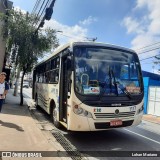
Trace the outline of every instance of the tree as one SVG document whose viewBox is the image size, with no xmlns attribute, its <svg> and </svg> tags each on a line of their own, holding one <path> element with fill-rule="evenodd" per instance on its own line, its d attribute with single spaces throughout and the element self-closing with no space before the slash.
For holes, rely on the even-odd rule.
<svg viewBox="0 0 160 160">
<path fill-rule="evenodd" d="M 1 18 L 5 20 L 6 22 L 5 26 L 4 27 L 3 34 L 6 40 L 6 46 L 7 52 L 11 52 L 11 56 L 12 60 L 15 64 L 22 71 L 23 71 L 21 82 L 20 97 L 20 105 L 23 105 L 23 83 L 24 75 L 32 69 L 33 67 L 37 62 L 38 58 L 43 57 L 44 53 L 47 52 L 51 51 L 51 49 L 55 49 L 59 45 L 58 40 L 56 36 L 56 31 L 52 29 L 48 28 L 44 30 L 38 30 L 40 31 L 35 30 L 37 29 L 35 25 L 33 25 L 35 21 L 35 16 L 28 13 L 23 13 L 19 10 L 10 10 L 8 15 L 1 15 Z"/>
</svg>

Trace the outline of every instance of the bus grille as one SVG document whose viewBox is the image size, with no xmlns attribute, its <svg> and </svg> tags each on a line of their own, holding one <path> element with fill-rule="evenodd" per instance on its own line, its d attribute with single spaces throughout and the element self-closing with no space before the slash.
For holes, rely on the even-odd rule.
<svg viewBox="0 0 160 160">
<path fill-rule="evenodd" d="M 131 111 L 133 112 L 120 112 L 119 114 L 111 113 L 94 113 L 94 114 L 97 119 L 106 118 L 121 118 L 125 117 L 123 118 L 128 117 L 134 117 L 135 113 L 135 111 Z"/>
</svg>

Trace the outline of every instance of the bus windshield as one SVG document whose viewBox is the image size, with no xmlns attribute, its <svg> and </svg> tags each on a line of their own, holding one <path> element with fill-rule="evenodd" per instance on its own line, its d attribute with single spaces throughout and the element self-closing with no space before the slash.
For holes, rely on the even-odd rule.
<svg viewBox="0 0 160 160">
<path fill-rule="evenodd" d="M 141 79 L 140 66 L 139 62 L 138 57 L 135 53 L 124 51 L 126 50 L 111 49 L 99 47 L 77 47 L 74 49 L 75 63 L 75 89 L 79 94 L 86 95 L 99 95 L 110 96 L 137 95 L 141 94 L 142 90 L 141 83 Z"/>
</svg>

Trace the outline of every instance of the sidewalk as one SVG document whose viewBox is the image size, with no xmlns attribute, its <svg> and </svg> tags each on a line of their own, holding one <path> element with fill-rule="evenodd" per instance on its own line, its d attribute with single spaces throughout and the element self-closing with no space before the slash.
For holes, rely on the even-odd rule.
<svg viewBox="0 0 160 160">
<path fill-rule="evenodd" d="M 143 120 L 148 121 L 153 123 L 160 124 L 160 117 L 152 115 L 146 114 L 143 115 Z"/>
<path fill-rule="evenodd" d="M 42 132 L 37 126 L 35 121 L 31 116 L 27 106 L 26 105 L 22 106 L 19 105 L 20 98 L 12 95 L 13 90 L 10 90 L 8 94 L 4 106 L 3 104 L 2 113 L 0 113 L 0 151 L 51 151 L 57 151 L 58 149 L 55 143 L 55 146 L 54 143 L 50 143 Z M 63 159 L 59 157 L 49 157 L 45 158 L 37 158 L 46 160 L 51 159 Z M 36 158 L 25 158 L 28 159 L 38 159 Z M 12 159 L 10 158 L 2 158 L 5 159 Z M 15 159 L 21 159 L 19 158 L 12 158 Z"/>
</svg>

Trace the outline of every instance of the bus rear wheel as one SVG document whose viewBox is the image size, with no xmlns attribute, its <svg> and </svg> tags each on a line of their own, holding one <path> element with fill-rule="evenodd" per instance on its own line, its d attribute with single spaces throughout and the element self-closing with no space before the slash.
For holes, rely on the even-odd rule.
<svg viewBox="0 0 160 160">
<path fill-rule="evenodd" d="M 60 128 L 61 126 L 60 122 L 57 120 L 57 113 L 55 109 L 55 108 L 52 107 L 51 112 L 51 120 L 56 128 Z"/>
</svg>

